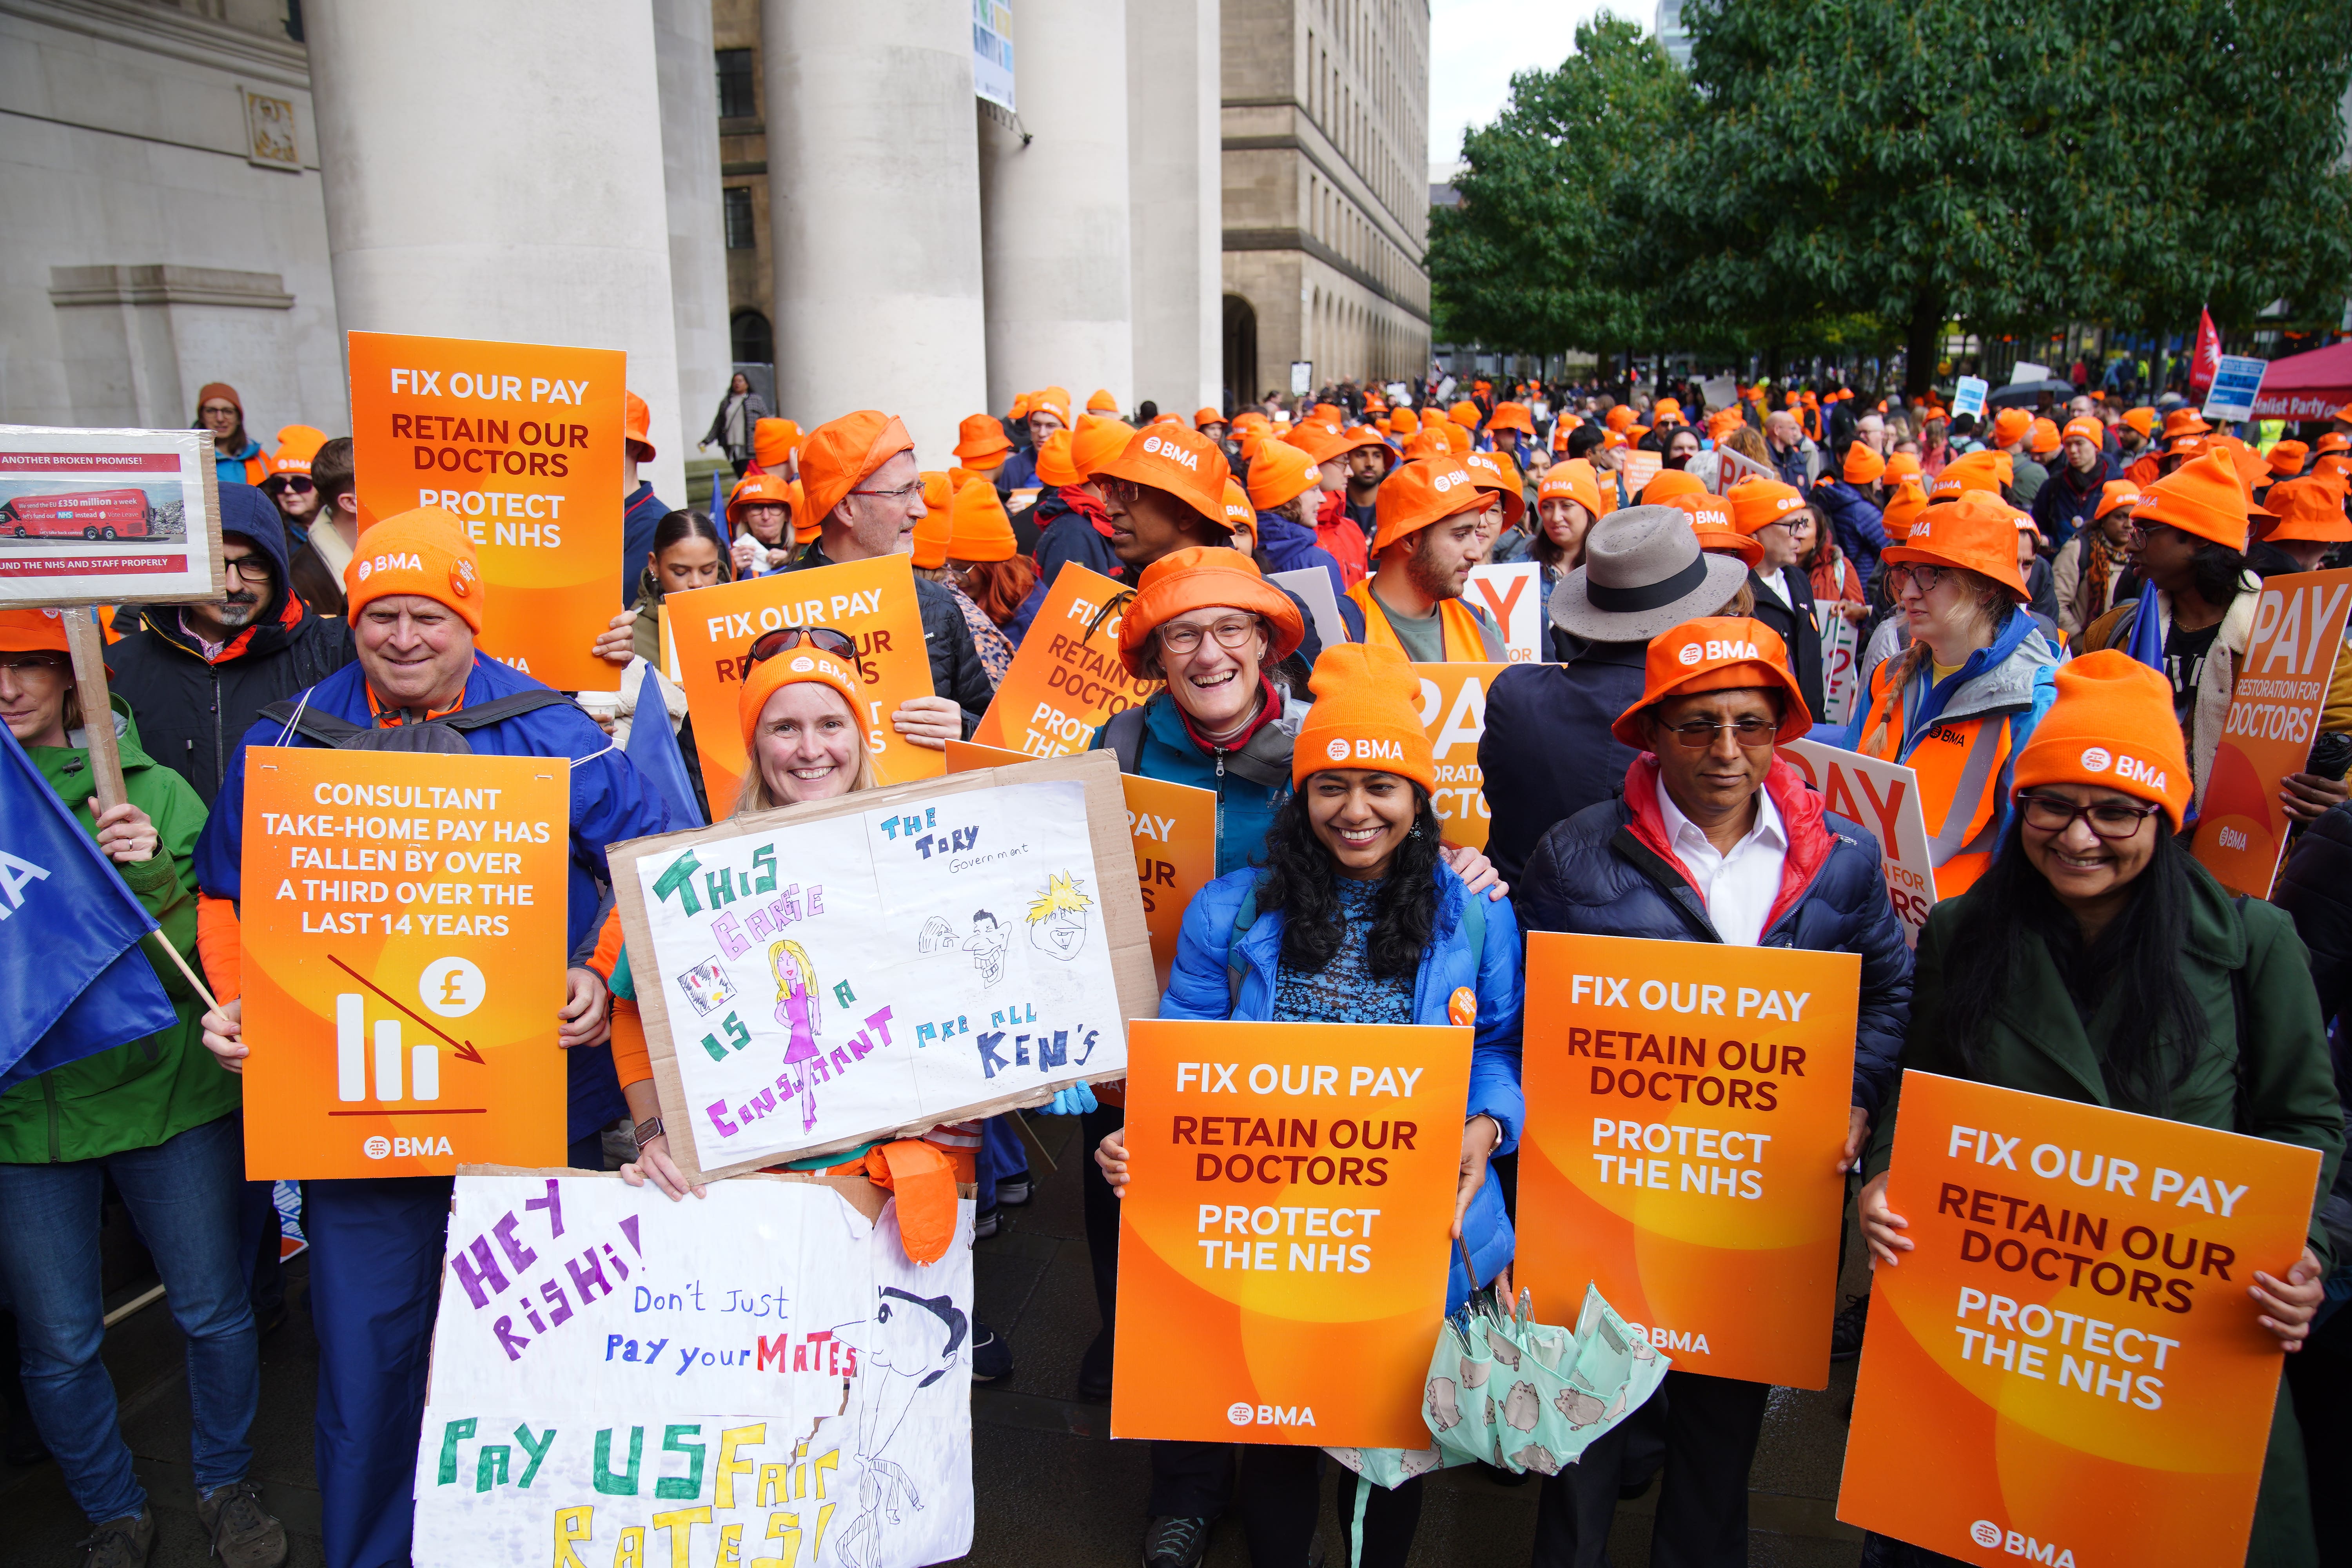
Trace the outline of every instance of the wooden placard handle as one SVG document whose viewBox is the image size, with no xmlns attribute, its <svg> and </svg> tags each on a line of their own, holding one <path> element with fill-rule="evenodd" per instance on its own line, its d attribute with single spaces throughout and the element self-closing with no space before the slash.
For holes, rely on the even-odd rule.
<svg viewBox="0 0 2352 1568">
<path fill-rule="evenodd" d="M 94 789 L 100 812 L 124 802 L 126 795 L 106 676 L 103 638 L 97 623 L 95 607 L 75 606 L 61 611 L 91 761 Z"/>
</svg>

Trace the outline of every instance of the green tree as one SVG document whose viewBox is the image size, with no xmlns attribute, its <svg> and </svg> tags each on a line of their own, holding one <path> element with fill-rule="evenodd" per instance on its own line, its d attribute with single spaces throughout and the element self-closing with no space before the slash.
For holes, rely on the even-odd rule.
<svg viewBox="0 0 2352 1568">
<path fill-rule="evenodd" d="M 1459 206 L 1433 211 L 1429 258 L 1439 335 L 1444 340 L 1534 353 L 1654 346 L 1660 342 L 1655 275 L 1644 279 L 1636 258 L 1643 248 L 1637 218 L 1643 184 L 1655 178 L 1668 128 L 1696 112 L 1698 105 L 1683 73 L 1635 24 L 1605 14 L 1576 29 L 1576 52 L 1556 69 L 1515 72 L 1509 103 L 1496 121 L 1464 137 Z"/>
</svg>

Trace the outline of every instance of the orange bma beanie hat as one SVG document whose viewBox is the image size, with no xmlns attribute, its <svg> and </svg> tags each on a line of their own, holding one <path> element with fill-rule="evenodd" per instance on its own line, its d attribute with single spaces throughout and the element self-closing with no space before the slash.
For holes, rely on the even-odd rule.
<svg viewBox="0 0 2352 1568">
<path fill-rule="evenodd" d="M 758 721 L 769 699 L 786 686 L 807 680 L 825 685 L 841 696 L 854 716 L 859 712 L 861 700 L 856 671 L 850 663 L 805 641 L 750 666 L 739 693 L 739 721 L 745 748 L 751 751 Z"/>
<path fill-rule="evenodd" d="M 949 510 L 952 524 L 947 555 L 953 560 L 978 563 L 1009 561 L 1017 552 L 1015 536 L 1007 513 L 992 482 L 984 479 L 971 481 L 954 493 Z"/>
<path fill-rule="evenodd" d="M 1102 466 L 1123 452 L 1136 431 L 1123 421 L 1094 413 L 1081 415 L 1070 441 L 1071 462 L 1084 482 Z"/>
<path fill-rule="evenodd" d="M 1862 442 L 1857 441 L 1849 447 L 1842 467 L 1842 477 L 1846 483 L 1856 486 L 1873 484 L 1878 481 L 1886 469 L 1885 460 L 1873 448 Z"/>
<path fill-rule="evenodd" d="M 2017 792 L 2045 784 L 2066 784 L 2109 789 L 2161 805 L 2178 832 L 2193 791 L 2190 772 L 2168 677 L 2120 650 L 2102 650 L 2082 655 L 2056 668 L 2054 700 L 2015 762 L 2013 779 Z"/>
<path fill-rule="evenodd" d="M 1318 468 L 1311 454 L 1289 441 L 1279 440 L 1263 444 L 1252 459 L 1247 477 L 1246 492 L 1253 508 L 1270 512 L 1318 485 Z"/>
<path fill-rule="evenodd" d="M 1340 768 L 1388 773 L 1411 780 L 1426 792 L 1434 791 L 1435 769 L 1433 746 L 1418 717 L 1419 683 L 1403 654 L 1395 649 L 1361 644 L 1327 646 L 1317 661 L 1308 683 L 1316 700 L 1301 725 L 1293 753 L 1294 786 L 1302 788 L 1317 772 Z"/>
<path fill-rule="evenodd" d="M 865 409 L 821 425 L 810 432 L 800 456 L 801 479 L 811 521 L 822 524 L 848 494 L 898 452 L 912 450 L 914 443 L 898 417 Z"/>
<path fill-rule="evenodd" d="M 1790 669 L 1785 642 L 1772 628 L 1759 620 L 1731 616 L 1688 620 L 1651 640 L 1645 657 L 1645 679 L 1643 696 L 1615 721 L 1610 732 L 1622 742 L 1641 751 L 1652 750 L 1643 715 L 1649 707 L 1670 697 L 1696 695 L 1717 690 L 1766 688 L 1782 695 L 1782 721 L 1774 736 L 1776 744 L 1801 738 L 1811 729 L 1811 711 Z"/>
<path fill-rule="evenodd" d="M 427 506 L 399 514 L 373 525 L 362 535 L 344 573 L 349 616 L 354 623 L 372 602 L 388 595 L 418 595 L 444 605 L 478 634 L 481 628 L 485 590 L 476 551 L 459 518 L 438 506 Z"/>
</svg>

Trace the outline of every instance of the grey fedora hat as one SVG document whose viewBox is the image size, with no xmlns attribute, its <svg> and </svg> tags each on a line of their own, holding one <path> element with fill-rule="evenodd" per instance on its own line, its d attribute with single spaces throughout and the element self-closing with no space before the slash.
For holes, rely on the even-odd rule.
<svg viewBox="0 0 2352 1568">
<path fill-rule="evenodd" d="M 1557 626 L 1589 641 L 1645 642 L 1685 620 L 1718 614 L 1748 577 L 1748 567 L 1738 558 L 1703 553 L 1685 510 L 1663 505 L 1636 505 L 1613 511 L 1594 523 L 1585 541 L 1585 563 L 1571 572 L 1551 596 L 1551 618 Z"/>
</svg>

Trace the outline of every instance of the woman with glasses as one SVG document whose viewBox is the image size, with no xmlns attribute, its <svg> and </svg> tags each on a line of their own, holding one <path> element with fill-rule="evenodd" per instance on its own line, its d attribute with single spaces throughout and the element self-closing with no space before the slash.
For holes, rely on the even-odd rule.
<svg viewBox="0 0 2352 1568">
<path fill-rule="evenodd" d="M 1866 715 L 1856 731 L 1856 751 L 1916 770 L 1938 898 L 1956 897 L 1983 874 L 2007 826 L 2010 779 L 2014 762 L 2051 702 L 2058 650 L 2023 607 L 2029 594 L 2017 564 L 2017 511 L 1990 493 L 1974 490 L 1928 507 L 1905 542 L 1884 552 L 1882 576 L 1909 638 L 1909 646 L 1871 670 Z"/>
<path fill-rule="evenodd" d="M 259 443 L 246 433 L 240 397 L 233 386 L 215 382 L 199 389 L 197 416 L 193 427 L 210 431 L 214 438 L 217 478 L 220 484 L 241 483 L 258 487 L 267 476 L 268 464 Z"/>
<path fill-rule="evenodd" d="M 2166 677 L 2118 651 L 2096 651 L 2056 671 L 2056 700 L 2015 760 L 2015 811 L 1990 867 L 1965 896 L 1937 904 L 1919 937 L 1914 1004 L 1900 1067 L 2315 1148 L 2323 1157 L 2318 1190 L 2327 1190 L 2345 1140 L 2320 1005 L 2290 917 L 2264 901 L 2232 898 L 2192 857 L 2179 834 L 2192 792 L 2187 756 Z M 2198 1306 L 2249 1319 L 2291 1354 L 2301 1351 L 2322 1298 L 2327 1235 L 2315 1217 L 2300 1257 L 2247 1258 L 2232 1281 L 2197 1280 Z M 2302 1441 L 2282 1383 L 2246 1562 L 2265 1564 L 2316 1563 Z M 1897 1107 L 1890 1100 L 1866 1152 L 1859 1213 L 1874 1267 L 1900 1267 L 1914 1247 L 1902 1210 L 1932 1197 L 1889 1170 Z M 1874 1538 L 1864 1561 L 1899 1568 L 1949 1560 Z"/>
</svg>

